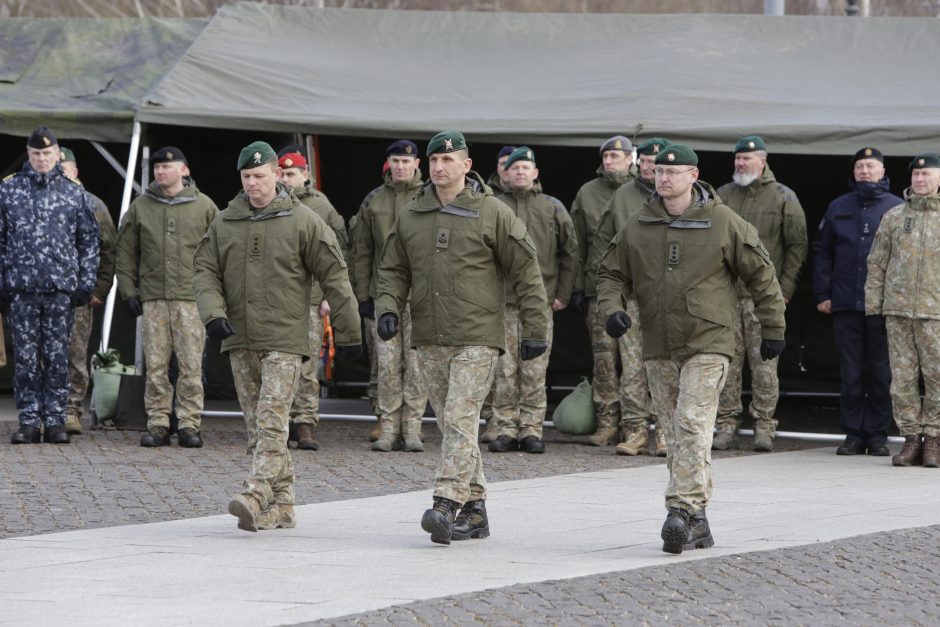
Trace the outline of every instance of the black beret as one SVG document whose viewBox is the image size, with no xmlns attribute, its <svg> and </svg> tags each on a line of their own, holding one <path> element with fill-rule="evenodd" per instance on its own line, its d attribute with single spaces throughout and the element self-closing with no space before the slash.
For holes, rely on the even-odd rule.
<svg viewBox="0 0 940 627">
<path fill-rule="evenodd" d="M 515 151 L 517 147 L 510 145 L 506 145 L 501 148 L 497 156 L 497 160 L 505 156 L 511 155 Z"/>
<path fill-rule="evenodd" d="M 877 148 L 869 147 L 865 147 L 856 152 L 852 159 L 853 166 L 858 161 L 864 159 L 874 159 L 884 164 L 884 158 L 882 153 Z"/>
<path fill-rule="evenodd" d="M 395 155 L 417 157 L 418 153 L 418 148 L 416 144 L 409 140 L 398 140 L 389 145 L 386 150 L 386 156 L 390 156 Z"/>
<path fill-rule="evenodd" d="M 32 132 L 27 142 L 27 146 L 37 149 L 47 148 L 54 145 L 57 145 L 57 139 L 53 132 L 47 126 L 41 125 Z"/>
<path fill-rule="evenodd" d="M 150 160 L 151 165 L 160 163 L 177 162 L 187 163 L 186 157 L 180 149 L 174 146 L 167 146 L 161 148 L 153 153 Z"/>
</svg>

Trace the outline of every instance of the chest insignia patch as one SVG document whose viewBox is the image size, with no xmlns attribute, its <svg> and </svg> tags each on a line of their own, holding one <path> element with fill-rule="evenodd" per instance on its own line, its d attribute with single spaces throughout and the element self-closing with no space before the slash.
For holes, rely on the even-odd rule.
<svg viewBox="0 0 940 627">
<path fill-rule="evenodd" d="M 450 228 L 439 228 L 436 239 L 436 248 L 448 248 L 449 242 Z"/>
<path fill-rule="evenodd" d="M 668 245 L 668 265 L 678 265 L 680 260 L 680 247 L 678 243 L 673 243 Z"/>
</svg>

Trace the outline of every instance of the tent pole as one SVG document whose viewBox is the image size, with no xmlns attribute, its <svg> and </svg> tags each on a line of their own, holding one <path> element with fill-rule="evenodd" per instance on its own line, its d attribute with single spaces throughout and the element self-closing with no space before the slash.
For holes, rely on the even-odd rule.
<svg viewBox="0 0 940 627">
<path fill-rule="evenodd" d="M 122 178 L 126 177 L 126 171 L 110 152 L 102 145 L 98 141 L 91 140 L 90 142 L 102 156 Z M 133 182 L 134 191 L 140 194 L 141 190 L 140 186 L 137 182 Z"/>
<path fill-rule="evenodd" d="M 320 173 L 320 160 L 318 136 L 307 134 L 305 138 L 307 153 L 310 157 L 308 164 L 309 169 L 314 181 L 314 185 L 318 190 L 322 191 L 322 185 Z"/>
</svg>

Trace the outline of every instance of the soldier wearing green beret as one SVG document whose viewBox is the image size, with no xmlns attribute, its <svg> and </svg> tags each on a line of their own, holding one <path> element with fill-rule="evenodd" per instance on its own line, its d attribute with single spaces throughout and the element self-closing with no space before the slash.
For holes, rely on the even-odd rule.
<svg viewBox="0 0 940 627">
<path fill-rule="evenodd" d="M 892 460 L 894 466 L 920 465 L 933 468 L 940 466 L 940 367 L 940 267 L 936 261 L 940 236 L 940 157 L 935 152 L 916 155 L 910 164 L 911 185 L 904 193 L 904 203 L 889 210 L 883 216 L 867 259 L 868 274 L 865 286 L 865 313 L 869 316 L 884 316 L 892 380 L 890 388 L 894 418 L 904 442 L 902 449 Z M 925 386 L 925 396 L 922 402 L 919 386 L 921 376 Z"/>
<path fill-rule="evenodd" d="M 70 434 L 82 434 L 81 418 L 89 380 L 87 365 L 87 353 L 93 318 L 93 309 L 100 307 L 106 300 L 114 280 L 117 232 L 109 211 L 103 200 L 87 191 L 94 203 L 99 239 L 99 262 L 96 283 L 88 304 L 73 307 L 74 319 L 71 330 L 68 356 L 69 384 L 65 426 L 66 432 Z M 77 162 L 73 151 L 66 147 L 60 146 L 60 165 L 65 175 L 80 183 Z"/>
<path fill-rule="evenodd" d="M 361 355 L 360 323 L 344 257 L 334 231 L 277 179 L 281 174 L 274 151 L 266 142 L 255 142 L 242 149 L 237 162 L 243 189 L 212 222 L 197 248 L 194 259 L 196 302 L 208 336 L 221 342 L 222 351 L 229 353 L 236 389 L 248 429 L 251 470 L 242 492 L 229 503 L 229 512 L 238 518 L 238 527 L 248 531 L 294 526 L 294 468 L 287 445 L 289 414 L 302 362 L 311 356 L 308 338 L 310 293 L 314 280 L 321 286 L 332 309 L 338 362 Z"/>
<path fill-rule="evenodd" d="M 718 189 L 718 195 L 725 203 L 755 227 L 777 271 L 777 277 L 787 304 L 795 293 L 798 275 L 808 253 L 808 240 L 804 211 L 794 191 L 777 181 L 767 162 L 767 149 L 762 137 L 750 134 L 740 139 L 734 147 L 734 180 Z M 712 446 L 718 451 L 736 446 L 736 432 L 742 421 L 743 406 L 741 400 L 743 366 L 746 359 L 750 369 L 752 394 L 748 412 L 754 419 L 754 450 L 767 452 L 773 449 L 777 421 L 774 416 L 779 396 L 777 360 L 761 360 L 759 350 L 760 328 L 753 314 L 754 303 L 743 286 L 739 286 L 734 325 L 736 332 L 736 348 L 718 410 L 717 433 Z"/>
<path fill-rule="evenodd" d="M 387 341 L 398 334 L 402 313 L 409 301 L 413 323 L 412 343 L 416 348 L 443 440 L 441 458 L 435 477 L 433 507 L 422 516 L 422 528 L 431 534 L 431 541 L 448 545 L 453 540 L 488 537 L 489 533 L 485 504 L 486 486 L 477 438 L 481 405 L 491 385 L 498 353 L 520 347 L 504 345 L 504 280 L 512 287 L 523 321 L 521 349 L 523 359 L 533 359 L 547 350 L 548 307 L 534 247 L 522 221 L 504 204 L 494 198 L 472 166 L 464 136 L 456 131 L 444 131 L 434 136 L 427 146 L 430 180 L 402 210 L 387 239 L 379 267 L 376 307 L 378 336 Z"/>
<path fill-rule="evenodd" d="M 600 264 L 597 277 L 598 300 L 608 334 L 616 338 L 628 332 L 633 322 L 625 310 L 627 298 L 636 297 L 640 321 L 644 322 L 643 350 L 653 402 L 667 441 L 669 481 L 665 494 L 668 514 L 661 532 L 664 552 L 681 553 L 684 549 L 705 548 L 714 544 L 705 512 L 711 496 L 710 451 L 719 392 L 724 384 L 734 350 L 734 334 L 731 323 L 736 297 L 735 281 L 740 280 L 753 297 L 763 339 L 760 348 L 762 359 L 774 359 L 784 347 L 784 302 L 769 256 L 758 238 L 756 229 L 721 202 L 710 185 L 698 180 L 698 157 L 688 146 L 672 144 L 656 156 L 655 191 L 612 240 Z"/>
</svg>

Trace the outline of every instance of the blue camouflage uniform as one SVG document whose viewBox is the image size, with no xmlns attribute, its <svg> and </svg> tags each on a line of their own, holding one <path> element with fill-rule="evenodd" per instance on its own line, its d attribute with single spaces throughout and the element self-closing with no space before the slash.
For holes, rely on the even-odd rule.
<svg viewBox="0 0 940 627">
<path fill-rule="evenodd" d="M 80 185 L 66 176 L 58 164 L 49 173 L 37 173 L 27 161 L 21 171 L 0 182 L 0 286 L 10 302 L 10 320 L 15 359 L 14 389 L 20 425 L 34 427 L 61 427 L 64 423 L 68 389 L 67 359 L 72 318 L 72 298 L 86 299 L 95 287 L 99 247 L 94 201 Z"/>
</svg>

